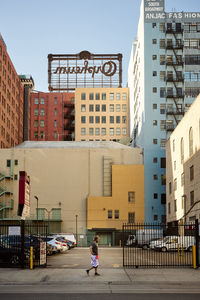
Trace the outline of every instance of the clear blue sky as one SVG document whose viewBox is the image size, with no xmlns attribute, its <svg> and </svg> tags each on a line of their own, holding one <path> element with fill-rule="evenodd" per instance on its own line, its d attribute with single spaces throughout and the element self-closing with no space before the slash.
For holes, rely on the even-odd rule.
<svg viewBox="0 0 200 300">
<path fill-rule="evenodd" d="M 56 0 L 0 0 L 0 31 L 7 45 L 8 52 L 13 62 L 16 69 L 19 74 L 31 74 L 35 81 L 35 89 L 43 91 L 48 91 L 47 74 L 47 55 L 50 53 L 77 53 L 83 50 L 87 50 L 94 53 L 123 53 L 123 86 L 125 86 L 127 81 L 127 74 L 129 58 L 132 42 L 135 38 L 137 34 L 137 27 L 139 16 L 141 0 Z M 172 11 L 173 8 L 177 11 L 200 11 L 200 0 L 165 0 L 166 11 Z"/>
</svg>

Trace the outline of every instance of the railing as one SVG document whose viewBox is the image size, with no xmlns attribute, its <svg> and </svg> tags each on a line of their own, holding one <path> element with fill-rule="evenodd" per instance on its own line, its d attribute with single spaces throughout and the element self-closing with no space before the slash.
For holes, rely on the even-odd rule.
<svg viewBox="0 0 200 300">
<path fill-rule="evenodd" d="M 167 98 L 184 98 L 184 94 L 183 94 L 179 93 L 181 94 L 167 93 Z"/>
<path fill-rule="evenodd" d="M 180 43 L 167 43 L 166 48 L 166 49 L 170 50 L 173 49 L 178 49 L 176 50 L 180 49 L 183 49 L 184 45 L 182 43 L 178 44 Z"/>
<path fill-rule="evenodd" d="M 168 123 L 166 126 L 166 130 L 169 131 L 174 131 L 175 127 L 175 125 L 171 124 L 169 125 Z"/>
<path fill-rule="evenodd" d="M 178 60 L 174 61 L 167 61 L 166 64 L 168 66 L 182 66 L 183 65 L 183 61 L 181 60 Z"/>
<path fill-rule="evenodd" d="M 183 33 L 183 29 L 181 28 L 166 28 L 166 33 L 168 33 L 177 34 L 175 33 L 182 34 Z"/>
<path fill-rule="evenodd" d="M 182 109 L 174 109 L 168 108 L 167 110 L 167 114 L 176 114 L 180 115 L 184 114 L 184 110 Z"/>
<path fill-rule="evenodd" d="M 183 82 L 184 81 L 184 77 L 177 77 L 171 76 L 167 76 L 166 81 L 169 82 Z"/>
</svg>

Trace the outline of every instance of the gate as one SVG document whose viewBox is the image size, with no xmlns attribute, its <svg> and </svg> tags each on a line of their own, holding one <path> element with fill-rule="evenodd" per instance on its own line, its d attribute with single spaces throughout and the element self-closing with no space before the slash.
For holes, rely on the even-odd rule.
<svg viewBox="0 0 200 300">
<path fill-rule="evenodd" d="M 16 267 L 29 268 L 30 264 L 31 254 L 31 248 L 32 246 L 33 267 L 46 266 L 47 264 L 46 238 L 48 230 L 47 231 L 48 227 L 45 222 L 33 223 L 35 222 L 27 221 L 20 220 L 18 221 L 0 221 L 0 267 Z"/>
<path fill-rule="evenodd" d="M 146 267 L 152 268 L 155 267 L 191 267 L 193 264 L 193 245 L 196 245 L 197 267 L 198 265 L 199 241 L 198 224 L 198 220 L 193 224 L 186 224 L 180 225 L 178 224 L 171 226 L 160 224 L 123 224 L 123 266 L 131 268 Z"/>
</svg>

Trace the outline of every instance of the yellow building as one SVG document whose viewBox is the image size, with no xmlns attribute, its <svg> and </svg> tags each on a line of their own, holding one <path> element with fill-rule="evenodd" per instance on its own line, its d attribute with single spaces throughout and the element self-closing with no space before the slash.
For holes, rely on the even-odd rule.
<svg viewBox="0 0 200 300">
<path fill-rule="evenodd" d="M 112 192 L 110 197 L 88 197 L 87 202 L 87 229 L 100 235 L 101 239 L 100 243 L 105 244 L 118 244 L 121 237 L 118 233 L 121 231 L 123 223 L 144 223 L 144 165 L 112 165 Z"/>
<path fill-rule="evenodd" d="M 77 88 L 75 91 L 75 141 L 119 141 L 123 137 L 129 136 L 129 97 L 128 88 Z"/>
</svg>

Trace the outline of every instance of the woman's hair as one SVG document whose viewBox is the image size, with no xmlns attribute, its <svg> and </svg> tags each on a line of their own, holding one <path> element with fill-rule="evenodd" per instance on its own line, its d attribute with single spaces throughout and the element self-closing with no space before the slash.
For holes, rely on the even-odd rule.
<svg viewBox="0 0 200 300">
<path fill-rule="evenodd" d="M 94 241 L 96 241 L 100 238 L 99 237 L 97 234 L 94 238 Z"/>
</svg>

